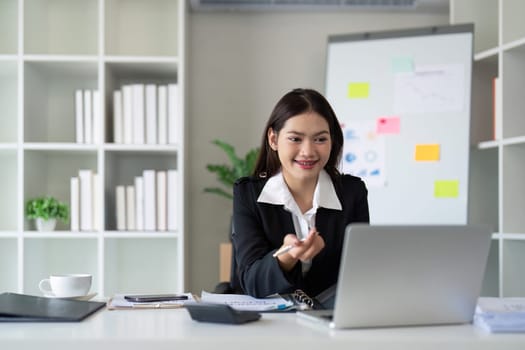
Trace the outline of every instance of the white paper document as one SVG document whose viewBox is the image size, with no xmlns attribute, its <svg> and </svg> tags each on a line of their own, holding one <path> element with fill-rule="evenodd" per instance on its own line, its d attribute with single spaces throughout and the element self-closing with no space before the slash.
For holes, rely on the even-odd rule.
<svg viewBox="0 0 525 350">
<path fill-rule="evenodd" d="M 500 298 L 482 297 L 484 298 L 479 298 L 474 317 L 474 325 L 493 333 L 516 332 L 525 332 L 525 298 Z"/>
<path fill-rule="evenodd" d="M 295 304 L 276 294 L 265 298 L 255 298 L 248 295 L 230 294 L 218 294 L 201 291 L 201 301 L 207 303 L 226 304 L 235 309 L 239 310 L 260 311 L 283 310 L 287 309 L 293 306 Z"/>
</svg>

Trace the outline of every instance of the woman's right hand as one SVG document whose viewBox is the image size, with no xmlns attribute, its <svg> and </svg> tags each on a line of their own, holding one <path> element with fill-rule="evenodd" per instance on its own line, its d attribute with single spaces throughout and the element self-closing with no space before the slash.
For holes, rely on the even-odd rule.
<svg viewBox="0 0 525 350">
<path fill-rule="evenodd" d="M 301 240 L 294 234 L 288 234 L 284 237 L 283 246 L 292 246 L 292 248 L 287 252 L 276 257 L 278 260 L 281 268 L 286 271 L 290 271 L 298 261 L 305 261 L 313 258 L 326 246 L 324 241 L 315 228 L 312 228 L 305 240 Z"/>
</svg>

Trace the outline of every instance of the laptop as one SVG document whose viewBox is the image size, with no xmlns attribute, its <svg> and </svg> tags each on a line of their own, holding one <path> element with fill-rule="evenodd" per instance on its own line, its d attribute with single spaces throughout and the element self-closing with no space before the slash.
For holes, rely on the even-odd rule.
<svg viewBox="0 0 525 350">
<path fill-rule="evenodd" d="M 471 323 L 482 283 L 491 240 L 491 231 L 486 227 L 465 225 L 460 226 L 372 226 L 361 224 L 353 224 L 346 228 L 343 252 L 333 310 L 304 310 L 296 312 L 299 317 L 324 323 L 333 328 L 353 328 Z"/>
</svg>

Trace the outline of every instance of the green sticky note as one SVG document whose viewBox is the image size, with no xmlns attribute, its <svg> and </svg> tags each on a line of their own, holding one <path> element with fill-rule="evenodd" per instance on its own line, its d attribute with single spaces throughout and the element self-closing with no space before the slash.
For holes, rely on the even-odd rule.
<svg viewBox="0 0 525 350">
<path fill-rule="evenodd" d="M 436 180 L 434 184 L 434 196 L 437 198 L 457 198 L 459 195 L 459 180 Z"/>
<path fill-rule="evenodd" d="M 413 72 L 414 68 L 413 62 L 412 58 L 406 57 L 396 57 L 392 59 L 391 63 L 392 71 L 395 73 Z"/>
<path fill-rule="evenodd" d="M 352 99 L 367 98 L 368 98 L 369 94 L 369 83 L 367 82 L 352 82 L 354 83 L 349 83 L 348 88 L 348 98 Z"/>
</svg>

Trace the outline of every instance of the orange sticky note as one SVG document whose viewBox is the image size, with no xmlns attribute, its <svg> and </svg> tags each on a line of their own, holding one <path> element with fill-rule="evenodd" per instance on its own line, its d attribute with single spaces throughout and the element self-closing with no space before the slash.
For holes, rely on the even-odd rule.
<svg viewBox="0 0 525 350">
<path fill-rule="evenodd" d="M 348 98 L 353 99 L 368 98 L 369 94 L 369 83 L 367 82 L 353 82 L 348 85 Z"/>
<path fill-rule="evenodd" d="M 415 160 L 418 161 L 439 161 L 440 157 L 440 145 L 438 144 L 419 144 L 421 145 L 416 145 L 415 152 Z"/>
<path fill-rule="evenodd" d="M 381 117 L 377 119 L 376 128 L 377 135 L 378 134 L 399 134 L 400 130 L 400 119 L 401 118 L 392 116 L 393 117 Z"/>
<path fill-rule="evenodd" d="M 434 184 L 434 196 L 437 198 L 457 198 L 459 195 L 459 180 L 436 180 Z"/>
</svg>

